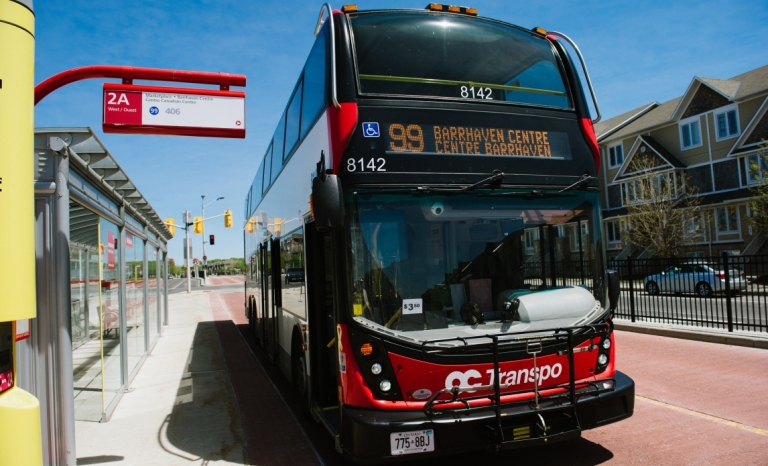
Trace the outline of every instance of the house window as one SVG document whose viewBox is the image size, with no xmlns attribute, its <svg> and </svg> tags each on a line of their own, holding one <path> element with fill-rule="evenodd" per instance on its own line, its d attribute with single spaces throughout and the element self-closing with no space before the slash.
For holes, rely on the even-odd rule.
<svg viewBox="0 0 768 466">
<path fill-rule="evenodd" d="M 702 145 L 701 139 L 700 124 L 699 117 L 694 117 L 693 121 L 688 119 L 686 123 L 681 122 L 680 126 L 681 140 L 681 145 L 682 149 L 686 149 Z"/>
<path fill-rule="evenodd" d="M 619 145 L 612 146 L 608 148 L 609 156 L 609 166 L 612 168 L 619 166 L 623 163 L 624 158 L 623 153 L 623 147 L 620 143 Z"/>
<path fill-rule="evenodd" d="M 768 156 L 758 154 L 754 154 L 746 157 L 747 167 L 747 176 L 749 184 L 754 184 L 762 181 L 768 173 Z"/>
<path fill-rule="evenodd" d="M 733 206 L 718 207 L 716 211 L 716 215 L 717 231 L 720 233 L 734 233 L 738 232 L 738 210 L 736 206 L 732 205 Z"/>
<path fill-rule="evenodd" d="M 684 233 L 685 237 L 697 240 L 705 240 L 705 232 L 704 223 L 702 217 L 695 217 L 686 221 L 684 228 Z"/>
<path fill-rule="evenodd" d="M 637 180 L 632 180 L 621 184 L 622 186 L 623 202 L 625 206 L 635 204 L 642 201 L 643 195 L 642 184 Z"/>
<path fill-rule="evenodd" d="M 539 229 L 526 229 L 524 234 L 525 238 L 525 247 L 530 250 L 534 248 L 535 242 L 539 240 Z"/>
<path fill-rule="evenodd" d="M 609 243 L 613 243 L 620 242 L 621 240 L 620 222 L 616 221 L 606 222 L 606 230 L 607 238 Z"/>
<path fill-rule="evenodd" d="M 715 118 L 717 135 L 717 140 L 725 139 L 730 137 L 737 136 L 739 133 L 738 115 L 736 109 L 731 109 L 724 112 L 715 114 Z"/>
</svg>

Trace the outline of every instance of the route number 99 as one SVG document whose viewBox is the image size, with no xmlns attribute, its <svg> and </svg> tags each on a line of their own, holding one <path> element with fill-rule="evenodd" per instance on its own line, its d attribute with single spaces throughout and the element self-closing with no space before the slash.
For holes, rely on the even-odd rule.
<svg viewBox="0 0 768 466">
<path fill-rule="evenodd" d="M 390 150 L 398 152 L 421 152 L 424 148 L 424 138 L 422 129 L 419 125 L 413 124 L 405 126 L 401 124 L 394 123 L 389 126 L 389 135 L 391 139 L 390 144 Z"/>
</svg>

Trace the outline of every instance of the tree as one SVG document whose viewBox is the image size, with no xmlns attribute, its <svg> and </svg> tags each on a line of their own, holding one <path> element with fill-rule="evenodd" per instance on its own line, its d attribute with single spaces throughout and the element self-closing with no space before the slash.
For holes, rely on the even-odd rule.
<svg viewBox="0 0 768 466">
<path fill-rule="evenodd" d="M 768 231 L 768 144 L 764 139 L 759 146 L 759 149 L 756 155 L 748 157 L 749 164 L 750 178 L 754 180 L 759 180 L 756 185 L 749 188 L 752 196 L 749 203 L 751 214 L 749 218 L 750 223 L 759 231 Z"/>
<path fill-rule="evenodd" d="M 622 185 L 622 193 L 628 213 L 620 219 L 625 223 L 624 239 L 642 250 L 647 250 L 654 255 L 664 257 L 677 257 L 683 255 L 688 246 L 703 239 L 707 222 L 702 214 L 697 188 L 690 184 L 687 176 L 683 173 L 669 170 L 668 165 L 660 164 L 661 160 L 654 156 L 634 156 L 627 172 L 637 174 Z"/>
</svg>

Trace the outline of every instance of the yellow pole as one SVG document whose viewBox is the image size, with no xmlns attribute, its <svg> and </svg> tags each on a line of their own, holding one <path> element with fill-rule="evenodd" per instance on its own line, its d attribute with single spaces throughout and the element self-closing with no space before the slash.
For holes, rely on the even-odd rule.
<svg viewBox="0 0 768 466">
<path fill-rule="evenodd" d="M 36 318 L 35 286 L 34 213 L 34 167 L 33 158 L 34 116 L 34 17 L 31 1 L 0 0 L 0 112 L 0 213 L 0 260 L 7 266 L 0 267 L 0 322 Z M 15 386 L 0 394 L 0 465 L 42 465 L 42 454 L 39 403 L 34 396 Z M 17 371 L 14 361 L 14 382 Z"/>
</svg>

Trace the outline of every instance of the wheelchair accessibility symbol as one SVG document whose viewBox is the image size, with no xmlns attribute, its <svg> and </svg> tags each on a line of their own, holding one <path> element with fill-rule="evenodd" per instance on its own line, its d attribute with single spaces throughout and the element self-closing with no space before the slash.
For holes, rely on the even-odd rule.
<svg viewBox="0 0 768 466">
<path fill-rule="evenodd" d="M 378 122 L 366 122 L 362 124 L 364 137 L 380 137 L 379 126 Z"/>
</svg>

